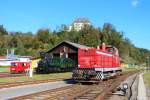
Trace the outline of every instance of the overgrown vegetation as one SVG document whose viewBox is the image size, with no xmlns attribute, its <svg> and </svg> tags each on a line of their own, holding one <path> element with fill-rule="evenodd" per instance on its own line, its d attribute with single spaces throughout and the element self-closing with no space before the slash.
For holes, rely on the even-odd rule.
<svg viewBox="0 0 150 100">
<path fill-rule="evenodd" d="M 142 64 L 144 61 L 145 63 L 145 57 L 149 55 L 150 54 L 150 50 L 135 47 L 127 37 L 124 37 L 124 33 L 123 32 L 119 32 L 112 24 L 106 23 L 105 23 L 102 28 L 96 28 L 92 26 L 83 28 L 82 30 L 78 31 L 78 32 L 74 30 L 70 31 L 67 31 L 63 26 L 57 30 L 56 30 L 52 32 L 48 29 L 40 29 L 34 34 L 30 32 L 26 33 L 18 32 L 10 32 L 8 33 L 6 29 L 1 25 L 0 28 L 0 55 L 6 55 L 6 49 L 10 49 L 11 48 L 15 49 L 15 53 L 18 55 L 22 55 L 37 56 L 40 51 L 46 51 L 50 49 L 61 41 L 66 40 L 77 43 L 85 45 L 92 47 L 96 47 L 103 42 L 107 43 L 105 44 L 113 45 L 119 49 L 120 55 L 122 59 L 122 61 L 127 63 Z"/>
<path fill-rule="evenodd" d="M 146 85 L 150 88 L 150 70 L 148 73 L 147 71 L 144 75 L 144 81 Z"/>
</svg>

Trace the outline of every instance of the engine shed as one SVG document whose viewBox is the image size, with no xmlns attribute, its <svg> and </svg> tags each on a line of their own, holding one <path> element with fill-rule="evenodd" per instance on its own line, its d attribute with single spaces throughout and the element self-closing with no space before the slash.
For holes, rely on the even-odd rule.
<svg viewBox="0 0 150 100">
<path fill-rule="evenodd" d="M 63 58 L 68 58 L 72 59 L 75 63 L 76 65 L 78 62 L 78 49 L 81 48 L 79 49 L 84 48 L 82 49 L 90 48 L 90 47 L 83 45 L 67 41 L 64 41 L 60 43 L 56 45 L 56 46 L 49 50 L 47 52 L 48 55 L 46 55 L 50 58 L 58 57 Z"/>
</svg>

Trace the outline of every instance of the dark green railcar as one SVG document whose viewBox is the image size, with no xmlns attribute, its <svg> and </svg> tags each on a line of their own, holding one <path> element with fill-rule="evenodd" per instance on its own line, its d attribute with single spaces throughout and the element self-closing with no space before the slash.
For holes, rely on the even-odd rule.
<svg viewBox="0 0 150 100">
<path fill-rule="evenodd" d="M 54 57 L 56 58 L 46 59 L 41 59 L 43 60 L 39 61 L 38 66 L 36 72 L 39 73 L 45 73 L 56 72 L 60 72 L 71 71 L 75 66 L 75 61 L 69 58 L 64 58 Z"/>
</svg>

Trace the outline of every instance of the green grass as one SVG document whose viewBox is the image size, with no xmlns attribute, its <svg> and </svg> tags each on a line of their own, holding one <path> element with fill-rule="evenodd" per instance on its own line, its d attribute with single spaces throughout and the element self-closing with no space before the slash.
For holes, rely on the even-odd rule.
<svg viewBox="0 0 150 100">
<path fill-rule="evenodd" d="M 144 81 L 147 87 L 148 86 L 150 89 L 150 70 L 148 73 L 147 71 L 144 75 Z"/>
<path fill-rule="evenodd" d="M 142 68 L 140 67 L 133 67 L 129 68 L 124 68 L 121 70 L 126 71 L 133 71 L 142 70 Z"/>
<path fill-rule="evenodd" d="M 1 68 L 0 66 L 0 72 L 10 72 L 9 68 Z"/>
<path fill-rule="evenodd" d="M 11 66 L 0 66 L 0 68 L 9 68 Z"/>
<path fill-rule="evenodd" d="M 11 82 L 16 82 L 25 81 L 38 80 L 51 79 L 64 78 L 70 78 L 72 74 L 71 72 L 68 72 L 64 73 L 58 73 L 44 74 L 33 74 L 33 77 L 31 78 L 28 76 L 17 77 L 9 78 L 0 78 L 0 83 Z"/>
</svg>

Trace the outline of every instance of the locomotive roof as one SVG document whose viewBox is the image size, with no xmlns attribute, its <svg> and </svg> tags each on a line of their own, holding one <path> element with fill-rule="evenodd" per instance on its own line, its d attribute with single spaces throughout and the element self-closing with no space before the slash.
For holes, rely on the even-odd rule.
<svg viewBox="0 0 150 100">
<path fill-rule="evenodd" d="M 48 52 L 52 51 L 54 49 L 64 43 L 66 43 L 76 48 L 82 48 L 83 49 L 90 48 L 90 47 L 83 45 L 75 43 L 68 41 L 64 41 L 58 44 L 54 47 L 51 49 L 46 52 Z"/>
</svg>

